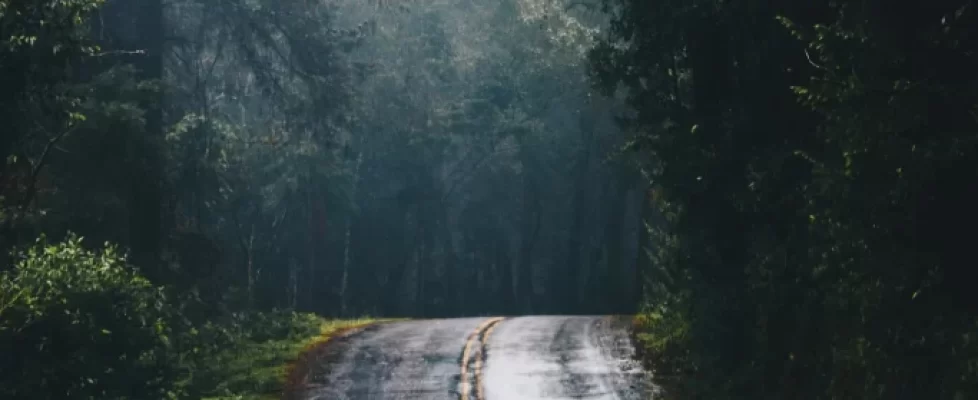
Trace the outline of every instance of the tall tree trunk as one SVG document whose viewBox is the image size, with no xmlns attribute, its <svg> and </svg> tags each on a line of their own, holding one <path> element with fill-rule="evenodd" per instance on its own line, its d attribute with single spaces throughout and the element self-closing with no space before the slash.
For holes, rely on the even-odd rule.
<svg viewBox="0 0 978 400">
<path fill-rule="evenodd" d="M 418 206 L 419 240 L 417 271 L 416 304 L 417 315 L 424 317 L 428 312 L 427 305 L 428 297 L 426 285 L 430 270 L 434 263 L 433 256 L 441 212 L 438 208 L 443 208 L 441 202 L 443 192 L 433 174 L 424 174 L 422 180 L 422 185 L 419 193 L 420 199 Z"/>
<path fill-rule="evenodd" d="M 427 316 L 427 299 L 426 287 L 428 276 L 428 272 L 433 263 L 433 253 L 437 223 L 434 210 L 433 203 L 427 201 L 422 208 L 424 212 L 422 216 L 420 237 L 421 241 L 418 254 L 417 273 L 418 278 L 416 295 L 417 301 L 417 315 L 423 317 Z"/>
<path fill-rule="evenodd" d="M 586 188 L 588 183 L 588 174 L 590 170 L 591 147 L 594 135 L 594 120 L 583 111 L 578 122 L 582 132 L 582 145 L 572 171 L 573 178 L 575 183 L 572 201 L 572 225 L 568 235 L 566 265 L 566 274 L 553 281 L 562 283 L 563 301 L 558 307 L 566 312 L 576 312 L 580 304 L 579 284 L 583 241 L 581 239 L 587 204 Z"/>
<path fill-rule="evenodd" d="M 521 312 L 533 313 L 534 309 L 533 300 L 533 268 L 532 257 L 534 248 L 538 239 L 541 226 L 542 213 L 541 205 L 536 192 L 535 183 L 527 172 L 526 164 L 524 164 L 523 187 L 523 212 L 521 224 L 521 238 L 519 258 L 517 269 L 516 295 L 518 302 L 517 306 Z"/>
<path fill-rule="evenodd" d="M 449 219 L 449 211 L 447 205 L 443 204 L 439 207 L 440 213 L 440 220 L 439 239 L 443 253 L 444 260 L 445 280 L 447 287 L 443 286 L 442 313 L 447 316 L 455 316 L 464 314 L 465 311 L 463 293 L 464 295 L 464 278 L 460 272 L 457 265 L 457 256 L 455 249 L 452 233 L 452 225 Z"/>
<path fill-rule="evenodd" d="M 161 94 L 141 104 L 146 111 L 145 118 L 147 137 L 137 143 L 139 164 L 133 169 L 136 173 L 132 180 L 130 195 L 129 238 L 133 262 L 154 275 L 158 279 L 163 278 L 160 260 L 163 232 L 162 213 L 163 159 L 162 155 L 163 127 L 163 99 Z M 135 31 L 119 32 L 133 36 L 120 44 L 131 44 L 134 48 L 146 52 L 133 62 L 141 72 L 141 78 L 147 80 L 161 80 L 163 71 L 164 33 L 164 21 L 162 0 L 142 0 L 118 5 L 119 14 L 115 14 L 116 22 L 130 21 L 130 28 L 139 27 Z"/>
<path fill-rule="evenodd" d="M 498 270 L 497 276 L 499 276 L 500 284 L 496 298 L 499 305 L 495 308 L 506 314 L 511 314 L 515 308 L 516 301 L 513 288 L 513 267 L 510 261 L 510 247 L 508 242 L 504 239 L 500 237 L 495 240 L 495 245 L 494 270 Z"/>
<path fill-rule="evenodd" d="M 308 280 L 306 283 L 306 295 L 304 307 L 312 307 L 314 303 L 313 295 L 316 279 L 316 275 L 315 266 L 316 262 L 315 239 L 317 231 L 315 224 L 317 216 L 315 202 L 312 192 L 312 187 L 311 182 L 307 182 L 306 194 L 308 227 L 307 248 L 307 273 Z"/>
<path fill-rule="evenodd" d="M 297 301 L 299 289 L 298 280 L 298 269 L 295 259 L 290 257 L 289 262 L 289 288 L 287 301 L 290 309 L 296 309 L 297 305 Z"/>
<path fill-rule="evenodd" d="M 341 300 L 340 315 L 344 317 L 347 316 L 348 298 L 347 294 L 348 286 L 350 263 L 350 249 L 352 224 L 353 216 L 348 214 L 347 218 L 346 229 L 344 241 L 344 256 L 341 280 L 340 295 Z M 351 198 L 356 202 L 357 195 L 357 191 L 360 175 L 360 169 L 363 159 L 363 153 L 358 153 L 356 164 L 354 171 L 353 184 Z"/>
<path fill-rule="evenodd" d="M 585 203 L 583 189 L 576 187 L 572 203 L 572 225 L 568 235 L 567 249 L 565 267 L 565 272 L 562 277 L 554 280 L 554 282 L 561 282 L 561 293 L 563 293 L 563 300 L 559 306 L 562 311 L 567 312 L 572 312 L 576 310 L 579 300 L 579 281 L 583 241 L 581 239 L 582 230 L 584 222 L 583 215 L 585 211 L 584 204 Z"/>
<path fill-rule="evenodd" d="M 254 307 L 254 287 L 255 283 L 254 262 L 254 249 L 255 227 L 254 223 L 252 223 L 247 249 L 247 285 L 248 307 Z"/>
<path fill-rule="evenodd" d="M 653 250 L 652 245 L 652 236 L 650 230 L 652 226 L 660 226 L 665 221 L 661 221 L 654 208 L 654 188 L 650 186 L 644 191 L 644 195 L 641 200 L 640 211 L 640 222 L 638 238 L 638 253 L 636 259 L 636 265 L 634 271 L 634 283 L 635 287 L 631 304 L 640 306 L 645 294 L 645 290 L 646 274 L 652 269 L 652 260 L 650 252 Z"/>
<path fill-rule="evenodd" d="M 607 274 L 608 279 L 604 284 L 606 303 L 611 309 L 606 311 L 612 311 L 616 313 L 622 313 L 628 302 L 626 277 L 624 272 L 623 257 L 624 248 L 623 233 L 628 187 L 625 180 L 629 177 L 624 174 L 622 165 L 612 169 L 618 175 L 610 186 L 611 200 L 609 206 L 609 214 L 606 222 L 604 244 L 605 249 Z"/>
<path fill-rule="evenodd" d="M 723 124 L 726 103 L 731 95 L 732 57 L 730 53 L 730 30 L 724 15 L 705 15 L 695 25 L 689 41 L 690 67 L 694 78 L 693 93 L 694 115 L 700 127 L 696 135 L 727 158 L 705 160 L 708 168 L 702 187 L 689 195 L 685 212 L 698 225 L 703 227 L 702 244 L 712 246 L 713 257 L 700 264 L 700 273 L 711 278 L 701 290 L 710 291 L 715 298 L 743 299 L 746 288 L 745 264 L 747 259 L 745 232 L 739 220 L 742 215 L 725 195 L 731 187 L 744 187 L 744 165 L 736 158 L 741 157 L 735 149 L 736 143 L 732 134 Z M 721 371 L 732 373 L 738 368 L 737 360 L 744 360 L 751 349 L 743 348 L 726 349 L 728 343 L 750 343 L 747 321 L 754 321 L 749 315 L 750 309 L 742 308 L 740 302 L 702 302 L 697 311 L 709 316 L 701 319 L 714 334 L 700 342 L 704 351 L 727 351 L 732 353 L 716 366 Z"/>
<path fill-rule="evenodd" d="M 417 317 L 424 317 L 425 313 L 424 300 L 424 287 L 426 276 L 426 256 L 428 244 L 427 239 L 429 229 L 424 222 L 419 225 L 419 233 L 420 242 L 415 254 L 416 265 L 415 312 Z"/>
<path fill-rule="evenodd" d="M 385 312 L 390 315 L 399 315 L 402 301 L 399 297 L 399 292 L 404 282 L 404 278 L 410 266 L 411 258 L 414 242 L 418 236 L 409 234 L 410 228 L 410 208 L 405 209 L 401 209 L 401 217 L 398 226 L 401 232 L 399 239 L 399 248 L 391 253 L 394 260 L 391 264 L 394 265 L 393 269 L 389 274 L 382 290 L 385 297 Z"/>
</svg>

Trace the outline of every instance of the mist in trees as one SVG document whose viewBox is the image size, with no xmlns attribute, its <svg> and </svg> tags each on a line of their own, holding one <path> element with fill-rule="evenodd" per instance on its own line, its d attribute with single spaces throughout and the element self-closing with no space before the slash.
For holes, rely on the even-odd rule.
<svg viewBox="0 0 978 400">
<path fill-rule="evenodd" d="M 205 238 L 221 255 L 211 262 L 194 260 L 197 250 L 173 251 L 176 267 L 194 275 L 209 270 L 237 289 L 236 299 L 258 307 L 288 307 L 335 315 L 449 316 L 494 313 L 624 311 L 631 307 L 620 290 L 638 291 L 634 279 L 638 220 L 615 212 L 621 204 L 637 204 L 641 178 L 621 179 L 623 167 L 608 157 L 625 140 L 613 120 L 614 101 L 593 94 L 586 76 L 585 54 L 601 16 L 590 13 L 575 15 L 547 2 L 420 2 L 412 5 L 339 1 L 314 4 L 283 2 L 252 4 L 223 3 L 216 8 L 190 2 L 168 10 L 169 35 L 176 37 L 165 63 L 170 94 L 166 113 L 175 128 L 167 133 L 171 220 L 174 234 Z"/>
<path fill-rule="evenodd" d="M 626 158 L 614 156 L 626 139 L 613 118 L 622 104 L 595 92 L 587 77 L 586 55 L 609 16 L 548 1 L 427 1 L 408 3 L 348 1 L 144 1 L 77 2 L 70 43 L 48 43 L 44 32 L 26 53 L 62 46 L 79 54 L 55 53 L 60 59 L 24 58 L 22 67 L 59 88 L 54 98 L 69 96 L 67 123 L 10 109 L 18 137 L 5 141 L 5 182 L 16 182 L 5 197 L 6 247 L 27 243 L 42 232 L 54 237 L 76 231 L 90 240 L 120 243 L 148 278 L 189 295 L 213 310 L 290 308 L 330 315 L 448 316 L 494 313 L 623 312 L 633 308 L 640 289 L 635 273 L 639 255 L 640 202 L 645 184 Z M 40 21 L 53 17 L 38 4 L 33 16 Z M 40 106 L 44 99 L 20 99 L 5 100 Z M 4 6 L 13 27 L 17 5 Z M 62 61 L 63 72 L 38 70 Z M 24 86 L 10 93 L 49 93 Z M 34 128 L 40 120 L 61 126 Z"/>
<path fill-rule="evenodd" d="M 479 0 L 0 0 L 0 324 L 0 370 L 0 397 L 71 398 L 198 397 L 215 392 L 188 378 L 219 347 L 228 347 L 240 336 L 268 338 L 310 318 L 273 310 L 305 311 L 329 317 L 378 316 L 430 317 L 564 313 L 637 313 L 635 338 L 649 365 L 674 394 L 690 398 L 971 398 L 978 392 L 974 273 L 969 253 L 973 239 L 978 119 L 978 9 L 972 0 L 944 0 L 908 5 L 875 1 L 788 2 Z M 71 363 L 54 370 L 39 361 L 93 356 L 92 349 L 111 348 L 103 369 Z M 138 383 L 116 379 L 120 369 L 144 374 Z M 45 396 L 31 391 L 35 382 L 54 382 Z"/>
<path fill-rule="evenodd" d="M 647 184 L 628 157 L 618 153 L 627 138 L 614 119 L 624 103 L 596 92 L 588 78 L 587 53 L 610 17 L 591 8 L 535 0 L 481 1 L 81 0 L 0 0 L 0 246 L 0 377 L 0 398 L 192 398 L 246 395 L 261 385 L 264 392 L 281 390 L 281 373 L 268 372 L 267 385 L 241 380 L 256 371 L 223 372 L 226 362 L 287 362 L 288 351 L 319 331 L 317 317 L 425 317 L 541 313 L 620 313 L 634 311 L 641 288 L 636 273 L 640 257 L 641 200 Z"/>
</svg>

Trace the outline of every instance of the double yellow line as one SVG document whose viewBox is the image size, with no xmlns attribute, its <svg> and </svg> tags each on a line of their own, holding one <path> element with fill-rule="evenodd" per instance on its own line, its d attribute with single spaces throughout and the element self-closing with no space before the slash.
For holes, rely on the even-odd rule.
<svg viewBox="0 0 978 400">
<path fill-rule="evenodd" d="M 475 400 L 479 400 L 484 399 L 484 391 L 481 378 L 482 372 L 485 347 L 489 337 L 496 325 L 504 319 L 503 317 L 495 317 L 482 322 L 468 337 L 462 355 L 461 362 L 460 387 L 461 400 L 469 400 L 471 390 L 468 376 L 469 372 L 469 365 L 474 356 L 474 368 Z M 474 347 L 478 344 L 477 348 Z"/>
</svg>

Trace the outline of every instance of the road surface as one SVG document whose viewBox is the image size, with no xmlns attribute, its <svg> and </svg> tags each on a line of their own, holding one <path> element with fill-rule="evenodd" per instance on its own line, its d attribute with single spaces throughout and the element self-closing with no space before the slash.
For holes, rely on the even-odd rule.
<svg viewBox="0 0 978 400">
<path fill-rule="evenodd" d="M 646 373 L 631 358 L 633 350 L 627 337 L 626 326 L 610 317 L 590 316 L 535 316 L 506 318 L 469 318 L 409 321 L 376 325 L 335 340 L 314 367 L 297 398 L 329 400 L 392 399 L 509 400 L 534 399 L 650 399 L 653 389 Z"/>
</svg>

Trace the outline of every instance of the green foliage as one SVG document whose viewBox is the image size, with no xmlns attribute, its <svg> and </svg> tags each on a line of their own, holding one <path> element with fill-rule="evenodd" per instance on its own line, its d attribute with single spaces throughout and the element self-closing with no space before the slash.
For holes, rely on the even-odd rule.
<svg viewBox="0 0 978 400">
<path fill-rule="evenodd" d="M 13 187 L 0 186 L 0 195 L 6 195 L 9 206 L 17 206 L 32 199 L 33 193 L 32 182 L 26 182 L 22 168 L 27 165 L 36 170 L 43 166 L 48 155 L 44 143 L 55 143 L 86 117 L 79 111 L 80 100 L 69 92 L 72 84 L 73 69 L 84 59 L 94 55 L 98 50 L 89 37 L 87 17 L 102 4 L 102 0 L 26 1 L 1 0 L 0 5 L 0 68 L 0 88 L 4 88 L 0 100 L 0 119 L 5 123 L 5 134 L 0 137 L 0 155 L 6 162 L 0 164 L 0 181 L 23 182 Z"/>
<path fill-rule="evenodd" d="M 35 246 L 19 254 L 20 261 L 15 269 L 0 276 L 0 339 L 5 357 L 0 363 L 3 377 L 0 394 L 9 399 L 52 399 L 56 398 L 113 399 L 188 397 L 273 398 L 282 391 L 287 367 L 310 342 L 344 327 L 365 324 L 371 320 L 328 321 L 312 314 L 287 311 L 233 313 L 227 317 L 193 326 L 175 314 L 163 296 L 163 292 L 133 270 L 111 245 L 96 251 L 83 249 L 81 239 L 71 234 L 65 242 L 52 244 L 41 238 Z"/>
<path fill-rule="evenodd" d="M 18 254 L 15 268 L 0 275 L 0 347 L 4 356 L 0 363 L 0 396 L 12 399 L 54 399 L 58 398 L 103 399 L 164 398 L 175 377 L 176 368 L 172 357 L 170 315 L 163 293 L 132 269 L 114 247 L 108 246 L 98 250 L 89 250 L 83 247 L 81 238 L 70 234 L 64 242 L 50 244 L 44 237 L 27 250 Z"/>
<path fill-rule="evenodd" d="M 978 300 L 969 284 L 976 278 L 962 233 L 978 222 L 973 206 L 978 197 L 973 185 L 978 157 L 978 90 L 978 60 L 974 54 L 977 12 L 969 1 L 941 1 L 924 6 L 914 3 L 891 8 L 870 2 L 824 2 L 788 4 L 640 1 L 612 1 L 619 7 L 608 41 L 593 53 L 594 75 L 607 90 L 624 86 L 637 115 L 628 122 L 657 190 L 647 302 L 642 328 L 660 374 L 685 373 L 684 398 L 810 398 L 817 399 L 972 398 L 978 391 L 973 333 Z"/>
<path fill-rule="evenodd" d="M 178 387 L 185 397 L 196 398 L 244 399 L 277 399 L 283 391 L 289 369 L 299 359 L 302 352 L 314 343 L 327 340 L 338 330 L 376 322 L 368 318 L 348 320 L 327 320 L 314 314 L 277 310 L 269 312 L 250 312 L 236 313 L 218 323 L 207 323 L 193 331 L 193 337 L 188 341 L 192 346 L 184 357 L 185 372 Z"/>
<path fill-rule="evenodd" d="M 85 249 L 79 237 L 70 234 L 64 242 L 51 243 L 42 238 L 28 250 L 18 253 L 18 266 L 0 276 L 0 348 L 5 356 L 0 362 L 0 394 L 6 399 L 45 399 L 68 398 L 88 399 L 234 398 L 273 398 L 283 390 L 287 369 L 303 349 L 316 340 L 324 340 L 339 329 L 366 324 L 373 320 L 328 321 L 313 314 L 287 311 L 234 313 L 211 321 L 195 324 L 179 316 L 163 295 L 163 291 L 138 274 L 111 245 L 96 251 Z"/>
<path fill-rule="evenodd" d="M 624 201 L 630 182 L 621 183 L 608 199 L 585 196 L 588 188 L 603 188 L 615 169 L 590 163 L 620 140 L 608 117 L 612 102 L 593 100 L 579 69 L 594 31 L 554 2 L 436 3 L 415 6 L 412 13 L 386 13 L 365 2 L 202 1 L 0 0 L 0 118 L 5 132 L 0 141 L 0 248 L 16 248 L 43 233 L 59 238 L 66 231 L 84 232 L 86 238 L 128 246 L 147 278 L 142 278 L 110 247 L 85 251 L 73 236 L 64 244 L 37 243 L 4 278 L 2 334 L 5 376 L 12 382 L 0 394 L 19 399 L 30 384 L 51 391 L 30 393 L 38 397 L 138 398 L 269 395 L 281 385 L 282 367 L 307 340 L 358 322 L 332 321 L 319 333 L 320 319 L 309 314 L 259 312 L 277 307 L 346 315 L 362 312 L 467 313 L 522 297 L 522 308 L 543 306 L 532 278 L 558 262 L 549 233 L 590 241 L 588 231 L 621 231 L 623 227 L 594 218 L 565 229 L 566 209 L 551 213 L 547 204 L 559 204 L 576 185 L 573 211 Z M 630 279 L 600 270 L 622 267 L 623 239 L 599 239 L 603 260 L 585 261 L 566 279 L 548 283 L 548 293 L 565 292 L 574 299 L 584 292 L 568 282 L 593 271 L 598 276 L 585 291 Z M 510 259 L 511 240 L 520 240 L 520 260 Z M 403 302 L 404 285 L 414 300 Z M 611 299 L 616 290 L 600 290 Z M 0 271 L 13 268 L 0 260 Z"/>
<path fill-rule="evenodd" d="M 324 320 L 312 314 L 298 313 L 284 311 L 276 311 L 268 313 L 251 312 L 234 314 L 225 320 L 205 323 L 193 329 L 185 339 L 186 352 L 183 357 L 184 372 L 179 386 L 184 395 L 196 398 L 246 396 L 245 398 L 274 395 L 281 392 L 287 364 L 296 358 L 304 343 L 311 338 L 318 336 Z"/>
<path fill-rule="evenodd" d="M 15 52 L 41 44 L 45 45 L 43 50 L 55 56 L 62 52 L 92 54 L 98 49 L 93 46 L 73 46 L 69 43 L 57 42 L 61 38 L 65 37 L 82 42 L 87 42 L 87 36 L 81 28 L 88 15 L 103 4 L 105 0 L 88 0 L 30 1 L 2 0 L 0 4 L 0 48 L 7 51 Z"/>
</svg>

